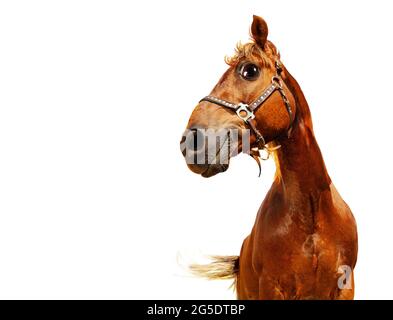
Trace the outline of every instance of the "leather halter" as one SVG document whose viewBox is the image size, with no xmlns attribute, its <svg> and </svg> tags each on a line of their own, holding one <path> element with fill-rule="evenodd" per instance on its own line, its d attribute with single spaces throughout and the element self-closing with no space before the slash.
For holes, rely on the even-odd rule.
<svg viewBox="0 0 393 320">
<path fill-rule="evenodd" d="M 250 127 L 256 136 L 256 145 L 262 144 L 262 149 L 266 143 L 264 137 L 256 127 L 255 116 L 254 112 L 256 112 L 271 95 L 277 90 L 280 94 L 282 98 L 289 116 L 290 118 L 290 123 L 288 128 L 288 132 L 290 131 L 292 126 L 293 120 L 293 115 L 291 107 L 288 99 L 287 98 L 282 85 L 282 80 L 280 75 L 282 71 L 281 65 L 277 60 L 275 64 L 276 70 L 276 75 L 272 77 L 271 83 L 262 93 L 255 101 L 250 104 L 242 103 L 237 104 L 226 101 L 226 100 L 209 95 L 201 99 L 200 102 L 205 101 L 210 102 L 223 107 L 233 110 L 237 115 L 241 119 Z"/>
</svg>

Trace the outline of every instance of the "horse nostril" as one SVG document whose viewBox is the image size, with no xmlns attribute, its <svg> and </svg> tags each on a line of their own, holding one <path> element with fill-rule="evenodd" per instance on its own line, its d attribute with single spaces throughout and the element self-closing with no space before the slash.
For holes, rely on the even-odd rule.
<svg viewBox="0 0 393 320">
<path fill-rule="evenodd" d="M 187 144 L 187 148 L 194 151 L 195 152 L 203 148 L 205 143 L 205 136 L 202 130 L 198 129 L 190 129 L 190 135 L 186 142 Z"/>
</svg>

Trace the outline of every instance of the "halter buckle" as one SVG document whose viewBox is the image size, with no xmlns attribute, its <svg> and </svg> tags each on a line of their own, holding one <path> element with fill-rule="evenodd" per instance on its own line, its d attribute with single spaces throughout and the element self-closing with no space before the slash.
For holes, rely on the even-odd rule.
<svg viewBox="0 0 393 320">
<path fill-rule="evenodd" d="M 240 103 L 237 106 L 236 113 L 240 119 L 241 118 L 244 122 L 248 122 L 248 120 L 256 118 L 255 117 L 254 112 L 250 110 L 248 104 Z M 242 115 L 242 113 L 245 113 L 245 115 Z"/>
<path fill-rule="evenodd" d="M 274 83 L 278 89 L 281 89 L 279 90 L 283 89 L 283 88 L 280 76 L 276 75 L 272 77 L 272 83 Z"/>
</svg>

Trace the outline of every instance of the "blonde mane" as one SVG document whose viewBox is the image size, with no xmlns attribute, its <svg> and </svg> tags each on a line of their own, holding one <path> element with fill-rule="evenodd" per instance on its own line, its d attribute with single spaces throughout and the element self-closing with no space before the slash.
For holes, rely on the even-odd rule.
<svg viewBox="0 0 393 320">
<path fill-rule="evenodd" d="M 225 56 L 225 61 L 228 65 L 233 67 L 238 64 L 240 60 L 244 59 L 248 59 L 255 58 L 261 61 L 264 66 L 269 67 L 273 67 L 273 61 L 280 58 L 279 52 L 271 41 L 267 41 L 263 49 L 256 44 L 254 40 L 250 40 L 252 41 L 244 44 L 240 42 L 237 43 L 235 49 L 235 54 L 232 56 Z"/>
</svg>

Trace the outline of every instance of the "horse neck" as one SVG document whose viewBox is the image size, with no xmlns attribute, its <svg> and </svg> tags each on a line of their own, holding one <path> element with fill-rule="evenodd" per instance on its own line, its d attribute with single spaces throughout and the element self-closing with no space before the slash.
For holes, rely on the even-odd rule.
<svg viewBox="0 0 393 320">
<path fill-rule="evenodd" d="M 297 197 L 316 197 L 324 190 L 329 189 L 331 181 L 325 166 L 322 155 L 314 135 L 310 111 L 306 100 L 296 80 L 288 73 L 284 80 L 287 86 L 294 96 L 296 103 L 296 115 L 292 130 L 290 137 L 284 137 L 277 140 L 281 147 L 276 154 L 277 173 L 276 175 L 289 199 L 288 200 L 298 201 Z M 295 193 L 295 199 L 292 198 Z"/>
</svg>

